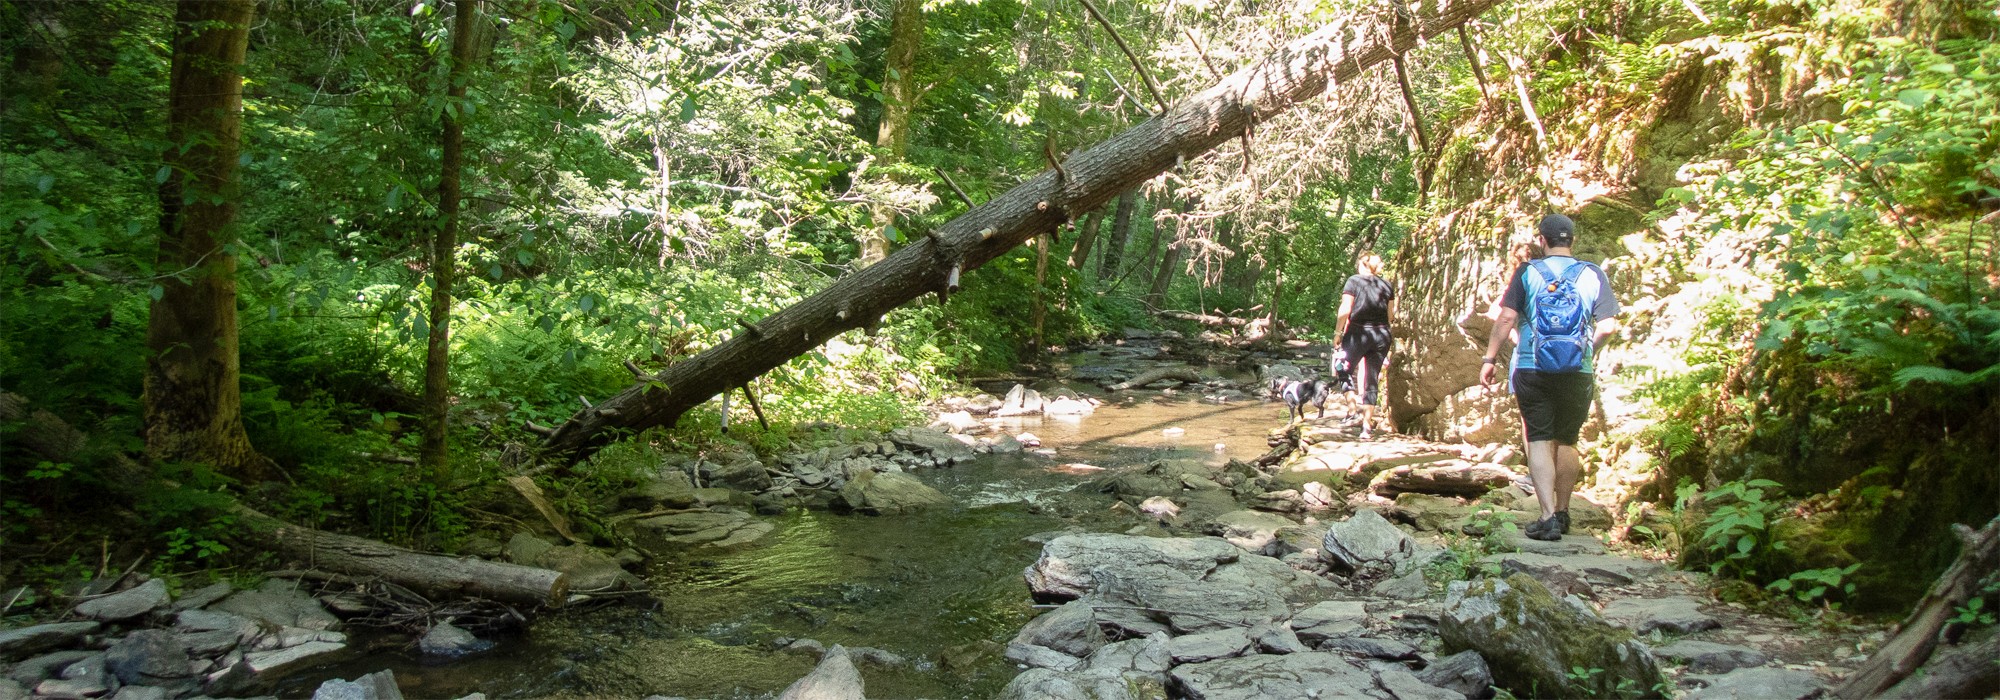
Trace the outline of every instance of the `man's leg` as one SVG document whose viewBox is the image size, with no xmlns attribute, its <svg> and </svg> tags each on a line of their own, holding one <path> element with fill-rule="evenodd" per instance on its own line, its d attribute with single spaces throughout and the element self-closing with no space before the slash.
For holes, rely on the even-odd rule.
<svg viewBox="0 0 2000 700">
<path fill-rule="evenodd" d="M 1545 519 L 1551 517 L 1559 508 L 1556 496 L 1559 488 L 1558 470 L 1554 441 L 1542 440 L 1527 443 L 1525 459 L 1528 465 L 1530 478 L 1536 490 L 1536 497 L 1541 510 L 1541 517 Z"/>
<path fill-rule="evenodd" d="M 1555 507 L 1556 511 L 1568 511 L 1572 494 L 1580 478 L 1581 469 L 1580 454 L 1573 444 L 1555 443 L 1555 465 L 1554 469 Z"/>
</svg>

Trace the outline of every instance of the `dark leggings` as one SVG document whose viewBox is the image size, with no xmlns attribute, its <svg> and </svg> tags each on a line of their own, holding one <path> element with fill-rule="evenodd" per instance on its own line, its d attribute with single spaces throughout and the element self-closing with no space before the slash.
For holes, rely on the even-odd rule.
<svg viewBox="0 0 2000 700">
<path fill-rule="evenodd" d="M 1359 363 L 1360 372 L 1356 379 L 1362 394 L 1362 404 L 1372 406 L 1378 403 L 1380 377 L 1382 365 L 1393 344 L 1390 328 L 1382 324 L 1354 324 L 1342 339 L 1342 345 L 1351 363 Z"/>
</svg>

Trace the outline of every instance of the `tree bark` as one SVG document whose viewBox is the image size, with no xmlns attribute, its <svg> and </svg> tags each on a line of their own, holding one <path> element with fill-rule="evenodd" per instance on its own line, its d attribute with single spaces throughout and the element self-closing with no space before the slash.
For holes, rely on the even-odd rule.
<svg viewBox="0 0 2000 700">
<path fill-rule="evenodd" d="M 452 290 L 455 277 L 455 251 L 461 215 L 463 159 L 463 124 L 460 117 L 467 93 L 468 68 L 472 59 L 474 29 L 478 0 L 456 0 L 455 20 L 442 129 L 439 191 L 438 195 L 439 225 L 432 242 L 430 265 L 433 273 L 427 344 L 423 422 L 419 458 L 420 465 L 435 475 L 447 474 L 450 469 L 447 436 L 449 413 L 450 318 L 453 303 Z"/>
<path fill-rule="evenodd" d="M 561 572 L 506 563 L 417 552 L 358 537 L 329 533 L 293 525 L 239 504 L 230 509 L 244 529 L 246 537 L 267 548 L 294 557 L 314 569 L 337 573 L 375 577 L 428 594 L 445 597 L 474 597 L 521 605 L 560 607 L 569 593 L 568 576 Z"/>
<path fill-rule="evenodd" d="M 819 293 L 763 319 L 705 351 L 576 414 L 544 441 L 545 452 L 565 465 L 583 459 L 615 438 L 658 426 L 671 426 L 688 410 L 815 347 L 840 332 L 875 325 L 885 313 L 924 294 L 940 291 L 955 271 L 974 269 L 1034 236 L 1050 232 L 1077 212 L 1089 211 L 1184 160 L 1205 153 L 1257 123 L 1324 92 L 1329 83 L 1342 82 L 1478 15 L 1500 0 L 1461 0 L 1351 17 L 1322 28 L 1152 118 L 1063 161 L 1061 170 L 1049 169 L 947 223 L 875 265 L 850 273 Z"/>
<path fill-rule="evenodd" d="M 1249 325 L 1256 319 L 1216 315 L 1174 310 L 1162 310 L 1153 312 L 1160 317 L 1193 322 L 1205 326 L 1229 328 L 1241 328 Z"/>
<path fill-rule="evenodd" d="M 911 115 L 916 98 L 914 77 L 915 59 L 924 32 L 922 0 L 894 0 L 883 88 L 883 105 L 876 144 L 882 151 L 874 164 L 878 167 L 895 165 L 903 161 L 909 135 Z M 873 227 L 862 239 L 859 263 L 865 267 L 886 258 L 889 247 L 889 232 L 895 221 L 896 213 L 887 206 L 876 206 L 873 211 Z"/>
<path fill-rule="evenodd" d="M 150 308 L 147 341 L 149 354 L 143 392 L 145 435 L 148 454 L 155 460 L 201 462 L 252 485 L 269 477 L 270 463 L 254 451 L 242 425 L 236 304 L 236 257 L 228 250 L 237 213 L 242 76 L 249 27 L 255 11 L 255 0 L 182 0 L 176 5 L 174 46 L 171 67 L 165 179 L 160 188 L 162 210 L 157 269 L 163 275 Z"/>
<path fill-rule="evenodd" d="M 1044 346 L 1044 326 L 1046 315 L 1046 283 L 1050 249 L 1054 246 L 1055 236 L 1051 233 L 1035 240 L 1033 244 L 1037 253 L 1034 293 L 1030 308 L 1032 320 L 1031 353 L 1038 356 Z"/>
<path fill-rule="evenodd" d="M 1104 211 L 1100 209 L 1090 213 L 1084 220 L 1084 224 L 1080 227 L 1068 261 L 1069 267 L 1081 271 L 1096 242 Z"/>
<path fill-rule="evenodd" d="M 1117 273 L 1129 240 L 1133 215 L 1139 198 L 1137 188 L 1124 193 L 1118 198 L 1110 237 L 1107 242 L 1107 249 L 1101 260 L 1099 274 L 1100 278 L 1108 277 Z"/>
<path fill-rule="evenodd" d="M 1185 220 L 1176 228 L 1175 240 L 1164 242 L 1165 248 L 1144 301 L 1148 307 L 1157 308 L 1163 303 L 1165 293 L 1170 289 L 1173 276 L 1181 265 L 1184 243 L 1182 234 L 1186 226 Z M 1189 208 L 1189 203 L 1184 200 L 1178 209 L 1184 214 Z"/>
</svg>

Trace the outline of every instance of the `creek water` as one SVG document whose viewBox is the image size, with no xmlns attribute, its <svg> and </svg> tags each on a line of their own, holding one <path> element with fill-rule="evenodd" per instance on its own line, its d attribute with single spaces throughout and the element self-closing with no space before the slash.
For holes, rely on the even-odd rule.
<svg viewBox="0 0 2000 700">
<path fill-rule="evenodd" d="M 642 697 L 654 694 L 706 698 L 768 698 L 813 668 L 813 655 L 772 649 L 772 639 L 787 637 L 882 649 L 911 661 L 899 669 L 860 664 L 870 698 L 990 698 L 1018 672 L 999 652 L 1034 612 L 1021 573 L 1039 555 L 1040 545 L 1023 538 L 1065 529 L 1121 531 L 1135 524 L 1129 518 L 1061 519 L 1044 513 L 1037 504 L 1111 471 L 1139 467 L 1157 458 L 1249 459 L 1266 452 L 1266 434 L 1285 420 L 1284 406 L 1248 399 L 1219 404 L 1146 393 L 1074 420 L 1026 419 L 1004 426 L 1010 433 L 1033 432 L 1058 454 L 985 455 L 959 467 L 915 473 L 953 498 L 957 507 L 913 515 L 872 518 L 799 510 L 771 519 L 779 529 L 756 545 L 728 552 L 700 552 L 650 563 L 651 598 L 584 612 L 557 612 L 540 617 L 527 632 L 481 654 L 445 664 L 426 664 L 412 651 L 379 651 L 291 677 L 277 689 L 282 697 L 307 697 L 321 681 L 392 668 L 408 697 L 449 698 L 482 691 L 489 697 Z M 1104 471 L 1062 466 L 1078 463 L 1102 467 Z"/>
</svg>

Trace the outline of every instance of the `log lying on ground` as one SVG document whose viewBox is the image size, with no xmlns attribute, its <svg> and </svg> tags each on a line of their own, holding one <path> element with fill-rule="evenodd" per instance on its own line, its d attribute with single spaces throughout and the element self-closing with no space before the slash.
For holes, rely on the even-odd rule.
<svg viewBox="0 0 2000 700">
<path fill-rule="evenodd" d="M 1514 476 L 1513 472 L 1501 466 L 1489 464 L 1473 464 L 1460 462 L 1452 465 L 1423 467 L 1399 466 L 1377 474 L 1370 486 L 1379 495 L 1392 498 L 1401 493 L 1411 492 L 1438 495 L 1475 497 L 1509 484 Z"/>
<path fill-rule="evenodd" d="M 362 538 L 319 531 L 290 524 L 243 505 L 233 503 L 229 508 L 249 539 L 269 549 L 294 557 L 316 570 L 377 578 L 437 597 L 470 596 L 524 606 L 560 606 L 568 596 L 568 575 L 556 571 L 482 560 L 421 553 Z M 0 392 L 0 421 L 23 421 L 13 445 L 43 459 L 60 462 L 73 459 L 86 443 L 84 435 L 53 414 L 30 408 L 22 396 Z M 144 485 L 144 468 L 119 454 L 117 469 L 107 480 L 115 491 L 136 492 Z"/>
<path fill-rule="evenodd" d="M 515 605 L 559 607 L 569 595 L 568 575 L 557 571 L 506 563 L 417 552 L 358 537 L 324 532 L 287 523 L 240 504 L 230 509 L 245 528 L 247 538 L 267 548 L 295 558 L 312 569 L 359 576 L 376 577 L 434 597 L 477 597 Z"/>
<path fill-rule="evenodd" d="M 1293 106 L 1417 46 L 1421 40 L 1447 32 L 1497 4 L 1500 0 L 1454 0 L 1381 6 L 1328 25 L 1151 118 L 1070 158 L 953 220 L 875 264 L 844 276 L 825 290 L 752 324 L 707 350 L 578 413 L 544 440 L 544 454 L 562 466 L 573 464 L 620 436 L 675 423 L 685 412 L 849 330 L 874 326 L 885 313 L 926 293 L 946 293 L 950 282 L 1030 239 L 1046 233 L 1189 158 L 1200 155 Z"/>
<path fill-rule="evenodd" d="M 1880 648 L 1840 686 L 1833 691 L 1833 696 L 1847 700 L 1878 697 L 1925 665 L 1941 642 L 1941 637 L 1951 619 L 1970 597 L 1978 593 L 1983 581 L 1992 578 L 2000 567 L 2000 517 L 1996 517 L 1977 532 L 1964 525 L 1953 525 L 1962 545 L 1962 550 L 1952 566 L 1941 575 L 1908 618 L 1903 621 L 1897 634 Z M 1989 666 L 1992 657 L 1985 657 Z"/>
<path fill-rule="evenodd" d="M 1197 371 L 1189 367 L 1159 367 L 1139 374 L 1126 382 L 1111 385 L 1107 388 L 1112 391 L 1122 391 L 1142 387 L 1156 382 L 1168 380 L 1175 380 L 1191 383 L 1202 381 Z"/>
<path fill-rule="evenodd" d="M 1206 326 L 1232 328 L 1242 328 L 1259 319 L 1241 318 L 1174 310 L 1155 311 L 1155 315 L 1165 318 L 1194 322 Z"/>
</svg>

